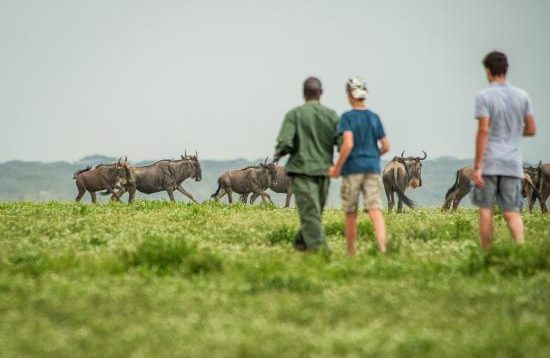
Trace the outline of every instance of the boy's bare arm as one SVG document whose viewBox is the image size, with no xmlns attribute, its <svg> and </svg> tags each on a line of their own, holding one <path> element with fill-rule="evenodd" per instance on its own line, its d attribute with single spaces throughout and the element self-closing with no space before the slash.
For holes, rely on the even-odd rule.
<svg viewBox="0 0 550 358">
<path fill-rule="evenodd" d="M 390 151 L 390 144 L 388 139 L 386 135 L 385 137 L 384 137 L 380 139 L 380 155 L 383 155 Z"/>
<path fill-rule="evenodd" d="M 534 116 L 529 114 L 525 117 L 524 121 L 523 136 L 526 137 L 530 137 L 535 136 L 536 132 L 536 126 Z"/>
<path fill-rule="evenodd" d="M 354 145 L 353 136 L 353 132 L 349 131 L 345 131 L 343 134 L 343 142 L 341 147 L 339 156 L 334 166 L 329 169 L 329 175 L 334 178 L 339 176 L 342 168 Z"/>
</svg>

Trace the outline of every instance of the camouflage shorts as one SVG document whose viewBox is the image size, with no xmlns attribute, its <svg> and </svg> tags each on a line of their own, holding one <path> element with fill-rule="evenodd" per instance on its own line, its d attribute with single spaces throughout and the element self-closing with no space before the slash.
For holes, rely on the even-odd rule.
<svg viewBox="0 0 550 358">
<path fill-rule="evenodd" d="M 341 190 L 341 195 L 343 206 L 343 210 L 347 213 L 357 212 L 360 193 L 363 193 L 364 205 L 364 210 L 367 211 L 373 209 L 382 209 L 382 202 L 381 198 L 382 194 L 382 187 L 380 175 L 376 174 L 351 174 L 343 177 L 343 182 Z"/>
</svg>

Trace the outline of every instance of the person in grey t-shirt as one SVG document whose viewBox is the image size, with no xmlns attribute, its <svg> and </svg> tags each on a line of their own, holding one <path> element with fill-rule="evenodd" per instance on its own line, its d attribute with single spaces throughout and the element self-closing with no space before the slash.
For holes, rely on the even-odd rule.
<svg viewBox="0 0 550 358">
<path fill-rule="evenodd" d="M 481 247 L 486 250 L 490 248 L 493 234 L 493 208 L 496 202 L 501 208 L 511 234 L 516 243 L 523 244 L 523 223 L 519 211 L 522 205 L 521 186 L 521 180 L 523 176 L 522 161 L 520 150 L 521 136 L 535 136 L 536 128 L 530 99 L 526 92 L 509 84 L 507 78 L 508 63 L 505 54 L 498 52 L 490 52 L 483 61 L 490 87 L 482 91 L 477 95 L 475 105 L 475 116 L 478 120 L 478 128 L 476 138 L 476 148 L 473 179 L 475 186 L 473 193 L 473 203 L 479 207 L 480 223 L 480 237 Z"/>
</svg>

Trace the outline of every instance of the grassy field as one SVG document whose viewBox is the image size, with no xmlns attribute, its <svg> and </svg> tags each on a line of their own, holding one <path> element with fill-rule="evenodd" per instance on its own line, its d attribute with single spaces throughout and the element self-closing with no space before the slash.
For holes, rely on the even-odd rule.
<svg viewBox="0 0 550 358">
<path fill-rule="evenodd" d="M 165 202 L 138 202 L 133 205 L 115 204 L 93 206 L 52 202 L 44 204 L 24 203 L 0 204 L 0 356 L 41 356 L 64 357 L 86 356 L 293 357 L 373 356 L 434 357 L 550 357 L 550 216 L 525 214 L 527 244 L 520 248 L 511 244 L 503 219 L 497 215 L 496 246 L 487 256 L 478 250 L 476 211 L 466 209 L 456 214 L 443 214 L 434 209 L 387 216 L 390 241 L 388 255 L 377 254 L 370 225 L 362 219 L 358 258 L 349 259 L 344 253 L 342 212 L 333 209 L 325 214 L 325 227 L 333 253 L 330 257 L 293 252 L 290 242 L 298 226 L 296 211 L 266 206 L 169 204 Z"/>
</svg>

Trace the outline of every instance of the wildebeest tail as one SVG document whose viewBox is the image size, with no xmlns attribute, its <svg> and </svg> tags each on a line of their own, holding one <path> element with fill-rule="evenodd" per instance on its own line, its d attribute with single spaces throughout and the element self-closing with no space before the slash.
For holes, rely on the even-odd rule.
<svg viewBox="0 0 550 358">
<path fill-rule="evenodd" d="M 398 196 L 401 201 L 410 208 L 413 209 L 417 207 L 417 205 L 413 200 L 406 196 L 402 190 L 401 190 L 397 185 L 395 189 Z"/>
<path fill-rule="evenodd" d="M 211 195 L 211 199 L 212 198 L 216 197 L 219 193 L 221 189 L 221 185 L 218 181 L 218 187 L 215 193 Z"/>
<path fill-rule="evenodd" d="M 81 169 L 74 172 L 73 177 L 73 179 L 77 179 L 77 176 L 82 173 L 87 171 L 91 170 L 92 167 L 91 166 L 87 166 L 85 169 Z"/>
<path fill-rule="evenodd" d="M 455 190 L 457 187 L 459 183 L 459 171 L 457 171 L 456 174 L 455 182 L 451 188 L 447 191 L 445 198 L 445 200 L 447 200 L 451 192 Z"/>
<path fill-rule="evenodd" d="M 533 182 L 530 177 L 525 177 L 524 179 L 531 188 L 532 189 L 531 198 L 530 198 L 533 202 L 537 200 L 541 201 L 540 197 L 540 193 L 539 191 Z"/>
</svg>

